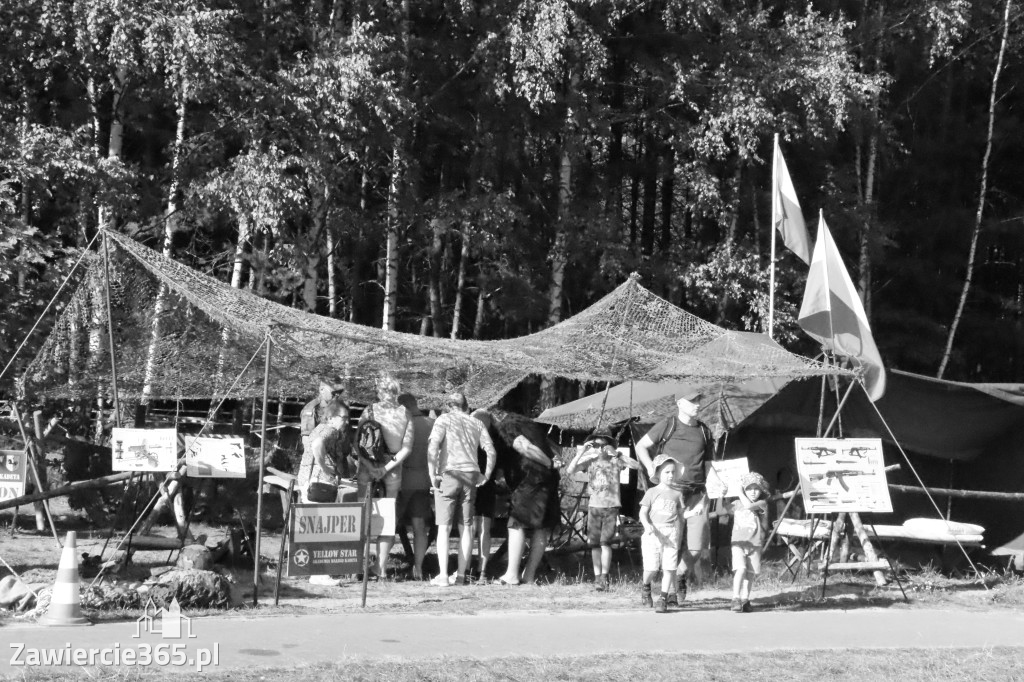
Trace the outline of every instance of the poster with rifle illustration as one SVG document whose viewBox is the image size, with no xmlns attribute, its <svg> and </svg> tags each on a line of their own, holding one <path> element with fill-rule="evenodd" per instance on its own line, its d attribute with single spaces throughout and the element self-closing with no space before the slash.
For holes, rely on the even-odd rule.
<svg viewBox="0 0 1024 682">
<path fill-rule="evenodd" d="M 178 449 L 176 429 L 172 428 L 155 429 L 113 428 L 111 437 L 112 463 L 112 471 L 166 472 L 176 469 Z"/>
<path fill-rule="evenodd" d="M 795 451 L 803 501 L 807 514 L 825 514 L 839 512 L 893 512 L 884 467 L 882 441 L 876 439 L 795 438 Z"/>
</svg>

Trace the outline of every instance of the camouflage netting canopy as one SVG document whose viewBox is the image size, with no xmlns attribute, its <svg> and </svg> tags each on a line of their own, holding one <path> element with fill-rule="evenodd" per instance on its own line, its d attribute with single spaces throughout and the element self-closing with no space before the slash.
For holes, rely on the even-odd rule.
<svg viewBox="0 0 1024 682">
<path fill-rule="evenodd" d="M 425 405 L 436 405 L 442 395 L 455 389 L 464 392 L 473 406 L 492 406 L 526 377 L 538 373 L 579 380 L 616 382 L 626 380 L 731 382 L 770 377 L 784 380 L 847 372 L 790 353 L 777 346 L 754 346 L 736 342 L 736 335 L 684 311 L 648 291 L 633 277 L 583 312 L 555 326 L 524 337 L 493 341 L 452 340 L 382 330 L 304 312 L 260 297 L 203 274 L 119 234 L 109 232 L 111 290 L 119 395 L 124 404 L 141 398 L 144 394 L 163 399 L 218 398 L 230 392 L 231 398 L 262 396 L 264 360 L 260 348 L 268 334 L 273 340 L 270 396 L 305 396 L 315 390 L 316 377 L 328 372 L 342 376 L 346 383 L 346 398 L 362 402 L 372 398 L 375 377 L 390 372 Z M 98 391 L 109 392 L 110 367 L 102 259 L 95 257 L 47 340 L 23 376 L 27 393 L 58 398 L 96 397 Z"/>
</svg>

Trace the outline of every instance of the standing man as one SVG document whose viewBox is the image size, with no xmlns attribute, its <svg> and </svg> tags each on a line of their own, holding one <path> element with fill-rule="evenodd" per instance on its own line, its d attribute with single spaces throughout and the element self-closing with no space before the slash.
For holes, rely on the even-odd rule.
<svg viewBox="0 0 1024 682">
<path fill-rule="evenodd" d="M 665 454 L 681 463 L 683 473 L 673 481 L 672 486 L 682 491 L 686 515 L 683 525 L 677 591 L 669 595 L 669 604 L 685 599 L 687 588 L 687 575 L 692 572 L 699 577 L 701 555 L 708 548 L 710 539 L 708 510 L 709 504 L 705 489 L 705 463 L 713 459 L 714 443 L 708 427 L 696 419 L 702 394 L 697 390 L 677 396 L 677 414 L 655 424 L 635 446 L 638 459 L 646 468 L 649 479 L 654 476 L 653 456 Z"/>
<path fill-rule="evenodd" d="M 437 586 L 448 586 L 448 546 L 450 530 L 453 524 L 461 524 L 457 571 L 455 578 L 456 584 L 465 584 L 467 568 L 472 551 L 474 508 L 477 488 L 492 477 L 497 457 L 495 447 L 483 423 L 469 414 L 466 398 L 462 393 L 453 393 L 445 399 L 446 413 L 436 420 L 430 434 L 428 449 L 428 469 L 435 496 L 435 512 L 438 529 L 437 540 L 437 553 L 440 572 L 431 583 Z M 478 448 L 483 448 L 487 455 L 486 470 L 481 474 L 477 457 Z"/>
</svg>

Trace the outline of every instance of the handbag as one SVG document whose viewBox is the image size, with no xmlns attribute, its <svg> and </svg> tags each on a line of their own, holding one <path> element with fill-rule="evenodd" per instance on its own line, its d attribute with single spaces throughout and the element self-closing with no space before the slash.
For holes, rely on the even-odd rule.
<svg viewBox="0 0 1024 682">
<path fill-rule="evenodd" d="M 332 503 L 337 500 L 339 485 L 322 482 L 311 482 L 307 489 L 307 498 L 310 502 L 323 503 Z"/>
</svg>

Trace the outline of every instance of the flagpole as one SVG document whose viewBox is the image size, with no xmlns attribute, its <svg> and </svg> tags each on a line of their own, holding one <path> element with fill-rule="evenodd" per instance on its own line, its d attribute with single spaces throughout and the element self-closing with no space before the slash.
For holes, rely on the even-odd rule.
<svg viewBox="0 0 1024 682">
<path fill-rule="evenodd" d="M 770 224 L 771 238 L 770 271 L 769 300 L 768 322 L 767 333 L 769 338 L 773 338 L 774 320 L 775 267 L 776 255 L 776 233 L 777 229 L 776 220 L 778 213 L 777 207 L 778 197 L 778 169 L 779 147 L 779 137 L 777 132 L 774 137 L 772 177 L 772 208 Z"/>
</svg>

